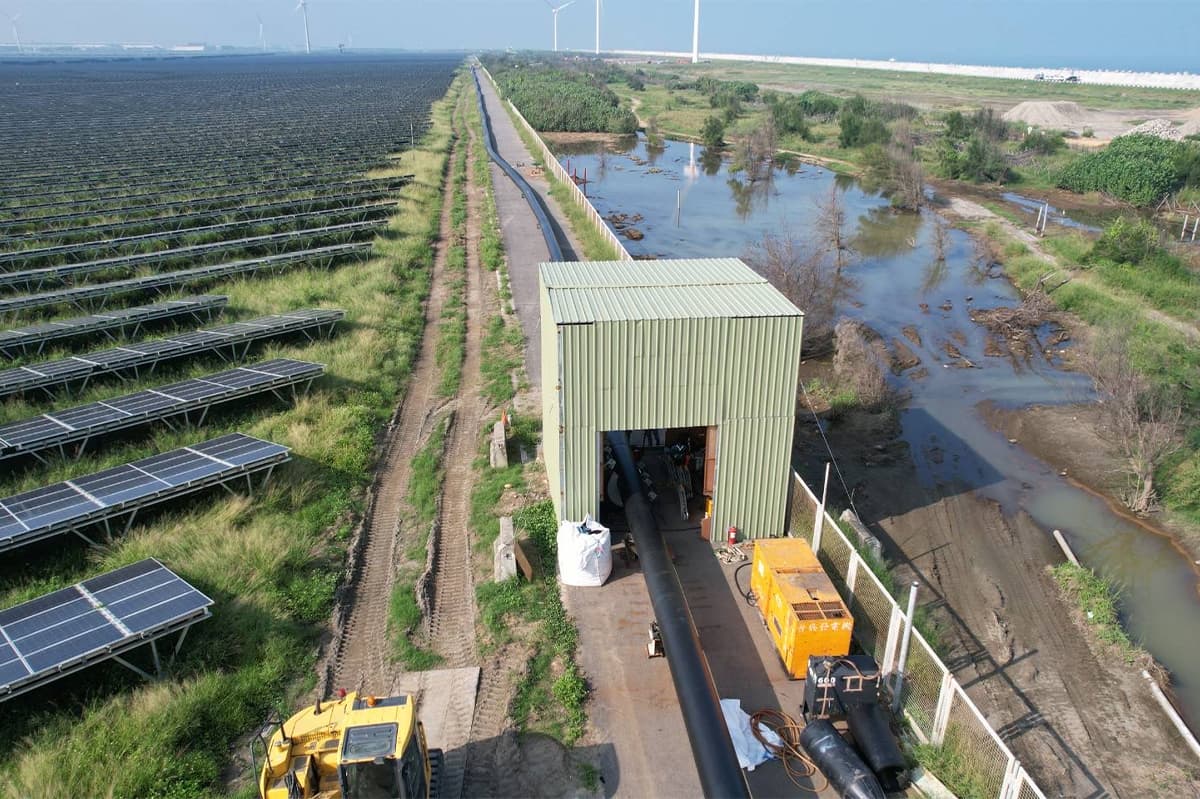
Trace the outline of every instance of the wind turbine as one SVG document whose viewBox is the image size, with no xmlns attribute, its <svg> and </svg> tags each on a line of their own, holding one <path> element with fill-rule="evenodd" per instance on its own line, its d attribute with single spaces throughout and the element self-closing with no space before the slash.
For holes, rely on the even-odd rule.
<svg viewBox="0 0 1200 799">
<path fill-rule="evenodd" d="M 556 7 L 549 0 L 545 0 L 546 4 L 551 9 L 553 16 L 554 29 L 553 44 L 554 53 L 558 51 L 557 33 L 558 29 L 557 25 L 559 12 L 576 2 L 576 0 L 571 0 Z"/>
<path fill-rule="evenodd" d="M 298 4 L 295 10 L 303 12 L 305 32 L 306 53 L 311 55 L 311 46 L 309 32 L 308 15 L 307 17 L 308 0 L 299 0 Z"/>
<path fill-rule="evenodd" d="M 595 54 L 600 55 L 600 40 L 601 18 L 601 10 L 602 0 L 596 0 L 595 9 Z"/>
<path fill-rule="evenodd" d="M 695 0 L 694 5 L 693 43 L 692 58 L 692 63 L 695 64 L 699 63 L 699 48 L 700 0 Z"/>
<path fill-rule="evenodd" d="M 264 32 L 264 22 L 261 15 L 256 15 L 258 23 L 258 39 L 261 50 L 265 53 L 267 50 Z"/>
<path fill-rule="evenodd" d="M 22 16 L 20 12 L 13 15 L 5 14 L 5 16 L 11 21 L 13 35 L 19 53 L 23 53 L 23 49 L 19 34 L 17 23 Z"/>
</svg>

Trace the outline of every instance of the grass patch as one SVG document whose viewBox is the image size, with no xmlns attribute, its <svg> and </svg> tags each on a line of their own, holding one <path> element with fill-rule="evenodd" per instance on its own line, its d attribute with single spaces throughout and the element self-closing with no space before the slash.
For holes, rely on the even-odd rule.
<svg viewBox="0 0 1200 799">
<path fill-rule="evenodd" d="M 262 357 L 293 357 L 326 363 L 328 375 L 291 408 L 264 402 L 217 410 L 204 428 L 122 439 L 77 460 L 21 473 L 11 469 L 0 475 L 3 494 L 71 477 L 238 430 L 293 447 L 294 462 L 277 471 L 268 488 L 254 497 L 217 494 L 155 510 L 101 552 L 60 540 L 25 561 L 2 565 L 1 608 L 147 557 L 157 557 L 216 601 L 211 620 L 195 626 L 165 682 L 143 683 L 108 663 L 56 682 L 50 693 L 29 695 L 28 702 L 10 703 L 0 715 L 0 797 L 110 796 L 116 798 L 219 797 L 231 744 L 274 709 L 290 715 L 297 691 L 309 687 L 321 625 L 328 616 L 345 549 L 345 532 L 362 507 L 375 456 L 375 440 L 407 383 L 424 328 L 423 301 L 428 291 L 449 143 L 449 112 L 462 80 L 433 109 L 434 126 L 419 146 L 394 161 L 393 174 L 414 174 L 414 180 L 399 193 L 400 204 L 369 261 L 329 271 L 301 269 L 275 276 L 229 282 L 216 289 L 230 296 L 231 315 L 243 318 L 316 305 L 346 309 L 347 321 L 330 341 L 276 343 L 262 350 Z M 128 387 L 97 387 L 96 399 L 128 393 Z M 69 407 L 83 401 L 77 397 L 54 407 Z"/>
<path fill-rule="evenodd" d="M 422 621 L 422 613 L 416 599 L 416 581 L 419 574 L 418 570 L 408 568 L 397 576 L 389 606 L 388 631 L 392 641 L 392 657 L 398 662 L 402 663 L 407 670 L 414 671 L 426 670 L 438 665 L 442 662 L 441 656 L 419 645 L 413 638 Z"/>
<path fill-rule="evenodd" d="M 923 744 L 914 747 L 914 755 L 921 766 L 934 775 L 959 799 L 993 799 L 1000 788 L 986 775 L 980 772 L 978 763 L 987 761 L 991 755 L 978 752 L 975 743 L 954 724 L 947 729 L 942 746 Z"/>
<path fill-rule="evenodd" d="M 1078 607 L 1083 614 L 1089 626 L 1093 627 L 1100 640 L 1117 648 L 1128 663 L 1133 663 L 1143 654 L 1143 650 L 1131 641 L 1121 625 L 1117 605 L 1119 593 L 1091 569 L 1068 562 L 1064 562 L 1051 568 L 1052 575 L 1064 599 Z"/>
<path fill-rule="evenodd" d="M 510 401 L 514 396 L 513 373 L 521 367 L 521 354 L 523 343 L 523 337 L 519 326 L 508 324 L 502 316 L 495 316 L 490 321 L 483 342 L 484 357 L 481 367 L 483 382 L 482 394 L 494 405 L 502 405 Z"/>
<path fill-rule="evenodd" d="M 437 499 L 440 494 L 444 473 L 442 459 L 448 422 L 444 419 L 434 429 L 428 441 L 413 461 L 409 489 L 409 503 L 417 514 L 418 520 L 426 524 L 431 523 L 435 517 Z"/>
<path fill-rule="evenodd" d="M 533 625 L 533 631 L 528 633 L 533 655 L 518 685 L 510 712 L 517 729 L 548 734 L 571 746 L 582 737 L 586 727 L 585 704 L 589 690 L 574 660 L 578 633 L 562 605 L 553 568 L 547 565 L 533 583 L 523 584 L 516 578 L 500 583 L 487 583 L 478 587 L 477 598 L 485 628 L 495 643 L 508 641 L 512 634 L 509 625 L 511 618 Z M 544 500 L 518 511 L 514 518 L 515 527 L 528 533 L 537 549 L 543 564 L 553 564 L 556 554 L 555 537 L 558 526 L 552 503 Z"/>
</svg>

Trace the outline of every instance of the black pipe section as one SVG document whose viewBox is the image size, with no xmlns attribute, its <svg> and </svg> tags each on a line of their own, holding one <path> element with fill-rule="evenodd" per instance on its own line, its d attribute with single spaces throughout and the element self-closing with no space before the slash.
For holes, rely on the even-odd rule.
<svg viewBox="0 0 1200 799">
<path fill-rule="evenodd" d="M 676 571 L 671 561 L 639 479 L 624 432 L 614 431 L 606 434 L 621 475 L 625 514 L 634 540 L 663 643 L 704 794 L 708 797 L 749 797 L 749 791 L 720 707 L 719 697 Z"/>
<path fill-rule="evenodd" d="M 847 723 L 856 747 L 878 779 L 882 788 L 888 792 L 903 792 L 910 783 L 907 765 L 891 730 L 888 719 L 882 706 L 876 702 L 872 703 L 851 704 L 847 706 Z"/>
<path fill-rule="evenodd" d="M 517 170 L 510 165 L 497 151 L 489 117 L 483 99 L 483 94 L 477 70 L 472 66 L 472 72 L 477 91 L 477 99 L 484 132 L 485 145 L 490 158 L 500 167 L 519 188 L 534 214 L 543 235 L 551 261 L 564 261 L 562 249 L 550 221 L 548 212 L 543 205 L 540 197 Z"/>
<path fill-rule="evenodd" d="M 834 789 L 845 799 L 886 799 L 885 793 L 874 775 L 851 746 L 837 732 L 832 723 L 826 720 L 816 720 L 809 723 L 799 737 L 800 744 Z"/>
</svg>

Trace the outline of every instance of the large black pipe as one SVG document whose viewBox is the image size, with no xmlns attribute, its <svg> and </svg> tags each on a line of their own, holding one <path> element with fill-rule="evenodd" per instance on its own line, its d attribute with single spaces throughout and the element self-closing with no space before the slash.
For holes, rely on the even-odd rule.
<svg viewBox="0 0 1200 799">
<path fill-rule="evenodd" d="M 488 113 L 483 100 L 483 94 L 477 70 L 472 66 L 472 72 L 477 91 L 477 99 L 483 127 L 485 144 L 489 156 L 509 177 L 521 191 L 531 208 L 542 232 L 549 254 L 550 260 L 556 262 L 564 260 L 562 249 L 540 197 L 520 173 L 507 162 L 497 151 Z"/>
<path fill-rule="evenodd" d="M 625 514 L 636 545 L 640 563 L 654 611 L 703 790 L 707 797 L 749 797 L 749 791 L 721 710 L 717 690 L 677 574 L 642 487 L 625 434 L 619 431 L 606 433 L 620 471 Z"/>
</svg>

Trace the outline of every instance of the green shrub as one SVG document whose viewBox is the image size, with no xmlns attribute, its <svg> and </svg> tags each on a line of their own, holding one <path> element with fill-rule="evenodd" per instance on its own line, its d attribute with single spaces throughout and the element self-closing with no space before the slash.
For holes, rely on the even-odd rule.
<svg viewBox="0 0 1200 799">
<path fill-rule="evenodd" d="M 843 107 L 839 120 L 840 127 L 839 144 L 844 149 L 887 143 L 891 137 L 890 132 L 882 120 L 873 116 L 865 116 Z"/>
<path fill-rule="evenodd" d="M 720 147 L 724 144 L 725 123 L 720 117 L 710 116 L 705 121 L 701 130 L 701 138 L 704 144 L 709 147 Z"/>
<path fill-rule="evenodd" d="M 1019 147 L 1020 151 L 1033 152 L 1044 155 L 1050 155 L 1066 147 L 1063 133 L 1052 131 L 1032 130 L 1025 135 Z"/>
<path fill-rule="evenodd" d="M 945 177 L 976 182 L 1000 182 L 1008 179 L 1010 174 L 1004 154 L 997 142 L 978 132 L 971 135 L 964 145 L 957 145 L 948 137 L 944 138 L 939 146 L 938 157 L 939 168 Z"/>
<path fill-rule="evenodd" d="M 622 108 L 618 97 L 594 76 L 586 72 L 570 70 L 555 66 L 533 66 L 517 63 L 508 59 L 489 60 L 489 69 L 505 96 L 515 104 L 533 127 L 543 131 L 634 133 L 637 128 L 636 116 L 628 109 Z"/>
<path fill-rule="evenodd" d="M 1088 257 L 1090 261 L 1107 260 L 1120 264 L 1124 263 L 1137 265 L 1142 263 L 1161 251 L 1159 230 L 1150 222 L 1143 219 L 1133 219 L 1123 216 L 1108 226 L 1100 238 L 1095 242 Z"/>
<path fill-rule="evenodd" d="M 1144 135 L 1118 137 L 1103 150 L 1083 157 L 1067 166 L 1059 177 L 1058 186 L 1077 192 L 1103 192 L 1139 206 L 1151 205 L 1183 186 L 1187 176 L 1180 171 L 1191 166 L 1188 151 L 1191 145 Z"/>
<path fill-rule="evenodd" d="M 825 121 L 831 121 L 838 113 L 841 107 L 841 101 L 836 97 L 813 90 L 808 90 L 801 94 L 798 99 L 803 112 L 807 117 L 823 119 Z"/>
</svg>

